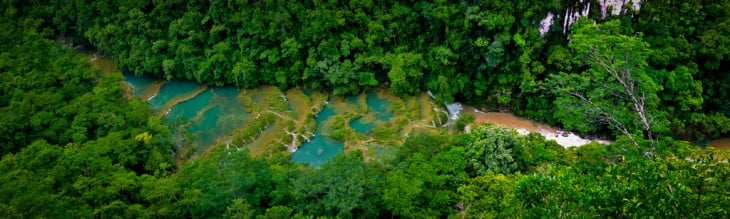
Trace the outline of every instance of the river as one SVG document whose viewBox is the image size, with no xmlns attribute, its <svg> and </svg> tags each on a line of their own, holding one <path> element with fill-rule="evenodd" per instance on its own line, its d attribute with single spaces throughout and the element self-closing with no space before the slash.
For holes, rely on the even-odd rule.
<svg viewBox="0 0 730 219">
<path fill-rule="evenodd" d="M 549 140 L 555 140 L 560 145 L 566 148 L 571 147 L 575 147 L 587 144 L 593 141 L 603 144 L 610 144 L 611 142 L 607 140 L 583 138 L 571 132 L 563 131 L 555 128 L 543 123 L 539 123 L 531 120 L 517 117 L 511 113 L 497 112 L 482 112 L 470 106 L 465 106 L 463 113 L 466 114 L 470 114 L 475 116 L 475 121 L 477 124 L 486 123 L 491 123 L 500 126 L 515 129 L 519 134 L 526 135 L 532 132 L 539 133 Z"/>
<path fill-rule="evenodd" d="M 192 143 L 196 154 L 204 153 L 215 145 L 225 145 L 229 147 L 247 147 L 253 156 L 287 150 L 292 152 L 292 161 L 318 166 L 340 153 L 353 150 L 362 150 L 367 159 L 377 159 L 377 155 L 392 154 L 392 147 L 402 144 L 407 136 L 414 132 L 431 131 L 457 117 L 458 112 L 474 115 L 477 123 L 491 123 L 501 126 L 515 129 L 522 134 L 537 132 L 565 147 L 581 146 L 592 141 L 568 132 L 561 131 L 547 125 L 516 117 L 509 113 L 481 112 L 470 106 L 452 105 L 448 106 L 436 102 L 425 92 L 414 97 L 402 98 L 394 96 L 386 89 L 375 89 L 352 97 L 334 97 L 325 93 L 295 89 L 283 91 L 271 86 L 242 90 L 231 86 L 214 87 L 183 80 L 160 81 L 144 76 L 124 74 L 125 81 L 129 86 L 129 91 L 139 98 L 150 103 L 155 113 L 167 119 L 168 125 L 177 125 L 193 135 Z M 89 55 L 93 63 L 105 71 L 119 72 L 110 60 L 101 56 Z M 253 135 L 241 140 L 243 145 L 236 145 L 234 140 L 237 134 L 256 124 L 260 125 Z M 260 124 L 268 113 L 276 119 Z M 598 142 L 606 144 L 611 142 L 598 139 Z"/>
</svg>

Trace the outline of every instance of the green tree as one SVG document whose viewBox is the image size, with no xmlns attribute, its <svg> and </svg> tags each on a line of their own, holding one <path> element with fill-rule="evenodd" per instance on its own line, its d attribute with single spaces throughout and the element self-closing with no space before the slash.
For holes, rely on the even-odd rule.
<svg viewBox="0 0 730 219">
<path fill-rule="evenodd" d="M 498 127 L 491 125 L 483 125 L 475 128 L 472 133 L 472 142 L 466 148 L 466 153 L 465 157 L 469 164 L 469 168 L 474 175 L 483 175 L 490 172 L 495 173 L 512 173 L 517 169 L 517 165 L 513 156 L 512 149 L 522 144 L 514 130 Z"/>
<path fill-rule="evenodd" d="M 466 126 L 472 125 L 473 124 L 475 120 L 475 116 L 470 114 L 464 114 L 460 116 L 459 117 L 454 124 L 454 130 L 456 130 L 458 132 L 464 131 Z"/>
<path fill-rule="evenodd" d="M 595 121 L 605 123 L 620 133 L 628 137 L 637 148 L 641 148 L 638 140 L 633 136 L 637 128 L 643 132 L 649 140 L 649 147 L 646 151 L 648 155 L 653 156 L 655 151 L 654 132 L 657 124 L 662 125 L 661 117 L 656 116 L 658 102 L 657 91 L 661 89 L 647 73 L 647 58 L 651 52 L 647 45 L 640 37 L 623 35 L 620 31 L 621 21 L 615 20 L 599 25 L 588 19 L 581 19 L 573 26 L 572 42 L 568 45 L 575 50 L 577 59 L 589 67 L 584 74 L 568 74 L 562 73 L 551 78 L 553 92 L 559 95 L 557 117 L 567 121 L 573 120 L 578 123 Z M 568 122 L 569 128 L 575 123 Z M 575 117 L 583 119 L 576 121 Z"/>
<path fill-rule="evenodd" d="M 273 219 L 286 219 L 291 218 L 292 212 L 294 210 L 290 208 L 285 206 L 275 206 L 268 209 L 266 209 L 266 213 L 262 216 L 256 217 L 258 218 Z"/>
<path fill-rule="evenodd" d="M 227 218 L 244 219 L 248 219 L 253 218 L 255 212 L 245 199 L 241 198 L 237 198 L 239 199 L 234 199 L 230 205 L 226 207 L 226 211 L 224 215 Z"/>
<path fill-rule="evenodd" d="M 234 210 L 239 211 L 243 205 L 233 200 L 244 198 L 252 211 L 262 212 L 267 208 L 270 201 L 270 195 L 275 188 L 272 179 L 273 175 L 268 164 L 260 158 L 250 158 L 247 150 L 228 150 L 223 147 L 216 147 L 207 157 L 198 159 L 191 163 L 182 167 L 176 175 L 181 189 L 191 192 L 191 206 L 181 206 L 190 212 L 188 216 L 201 217 L 218 217 L 225 213 L 228 206 L 233 203 Z"/>
<path fill-rule="evenodd" d="M 390 54 L 384 57 L 384 61 L 389 66 L 388 77 L 391 83 L 391 91 L 397 95 L 411 95 L 416 93 L 420 85 L 423 73 L 421 68 L 425 65 L 420 54 L 412 53 L 399 53 L 397 54 Z"/>
<path fill-rule="evenodd" d="M 460 196 L 460 212 L 462 217 L 471 218 L 507 218 L 520 216 L 519 205 L 515 197 L 515 190 L 519 178 L 515 179 L 513 176 L 500 174 L 488 173 L 488 174 L 476 177 L 469 180 L 468 184 L 464 184 L 457 189 Z"/>
<path fill-rule="evenodd" d="M 420 212 L 424 209 L 419 209 L 417 202 L 423 190 L 423 181 L 417 178 L 410 177 L 405 173 L 399 170 L 389 171 L 386 177 L 387 180 L 383 192 L 383 203 L 385 208 L 393 212 L 394 215 L 412 218 L 418 217 Z M 422 217 L 426 215 L 420 215 Z"/>
<path fill-rule="evenodd" d="M 294 181 L 292 194 L 297 211 L 312 215 L 346 217 L 377 217 L 380 213 L 379 209 L 380 199 L 380 184 L 382 177 L 373 167 L 363 162 L 360 153 L 355 153 L 348 155 L 339 155 L 319 168 L 305 173 Z"/>
</svg>

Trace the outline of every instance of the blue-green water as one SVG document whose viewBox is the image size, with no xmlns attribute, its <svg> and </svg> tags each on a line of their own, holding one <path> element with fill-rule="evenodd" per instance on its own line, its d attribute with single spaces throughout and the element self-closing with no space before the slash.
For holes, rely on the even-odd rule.
<svg viewBox="0 0 730 219">
<path fill-rule="evenodd" d="M 202 86 L 192 81 L 173 80 L 165 83 L 160 89 L 158 93 L 148 100 L 155 111 L 159 111 L 175 102 L 175 105 L 164 115 L 171 125 L 175 121 L 182 120 L 181 125 L 195 137 L 193 145 L 198 153 L 213 145 L 222 138 L 231 135 L 233 131 L 243 126 L 249 118 L 249 114 L 245 104 L 238 96 L 241 92 L 236 88 L 231 86 L 223 87 L 210 87 L 185 101 L 181 97 L 188 97 Z M 344 152 L 344 143 L 326 136 L 323 133 L 325 121 L 331 118 L 338 113 L 334 106 L 326 105 L 315 118 L 317 124 L 314 137 L 300 146 L 297 151 L 292 154 L 291 161 L 305 163 L 317 167 L 327 162 L 335 156 Z M 388 121 L 393 117 L 393 113 L 388 111 L 390 106 L 388 100 L 379 97 L 373 92 L 368 92 L 366 102 L 368 109 L 367 120 L 361 118 L 350 122 L 351 127 L 360 133 L 366 133 L 381 124 Z M 125 74 L 125 79 L 133 88 L 134 94 L 139 95 L 149 92 L 155 81 L 148 77 Z M 344 98 L 350 104 L 359 105 L 358 96 Z M 262 94 L 257 94 L 252 97 L 254 102 L 262 102 Z M 389 153 L 379 148 L 371 150 L 380 155 Z M 304 94 L 308 96 L 312 95 L 311 91 L 305 90 Z"/>
<path fill-rule="evenodd" d="M 325 163 L 331 159 L 338 154 L 343 153 L 344 149 L 344 144 L 341 142 L 320 134 L 315 136 L 308 142 L 302 145 L 292 154 L 291 159 L 294 162 L 302 163 L 306 163 L 311 165 L 317 167 Z"/>
<path fill-rule="evenodd" d="M 356 131 L 362 134 L 366 134 L 371 130 L 377 126 L 376 123 L 363 121 L 365 119 L 360 118 L 353 120 L 350 124 L 350 126 Z"/>
<path fill-rule="evenodd" d="M 227 86 L 223 87 L 217 87 L 213 88 L 213 89 L 218 97 L 222 97 L 224 101 L 235 100 L 239 93 L 239 91 L 236 87 L 230 86 Z"/>
<path fill-rule="evenodd" d="M 237 88 L 230 86 L 225 87 L 218 87 L 213 89 L 215 94 L 211 104 L 214 104 L 219 110 L 219 120 L 215 126 L 208 126 L 207 129 L 213 133 L 215 133 L 216 138 L 219 138 L 228 135 L 238 128 L 243 126 L 249 118 L 249 114 L 245 107 L 244 103 L 237 98 L 239 92 Z"/>
<path fill-rule="evenodd" d="M 193 122 L 187 126 L 188 131 L 192 133 L 195 138 L 196 152 L 200 152 L 204 148 L 215 143 L 215 141 L 222 133 L 217 132 L 215 128 L 218 124 L 221 115 L 219 106 L 208 109 L 199 120 Z"/>
<path fill-rule="evenodd" d="M 367 94 L 366 102 L 369 108 L 369 113 L 374 113 L 376 118 L 379 120 L 387 122 L 394 116 L 392 112 L 389 111 L 390 103 L 387 99 L 381 98 L 379 97 L 372 91 Z"/>
<path fill-rule="evenodd" d="M 344 149 L 344 143 L 333 139 L 322 134 L 322 130 L 324 122 L 331 117 L 336 114 L 335 109 L 327 104 L 316 117 L 317 126 L 315 131 L 315 135 L 310 141 L 303 144 L 292 154 L 291 159 L 293 162 L 306 163 L 316 167 L 320 166 L 331 159 L 338 154 L 343 153 Z"/>
<path fill-rule="evenodd" d="M 317 127 L 318 129 L 323 126 L 324 122 L 325 121 L 336 114 L 336 112 L 334 108 L 327 105 L 318 113 L 315 119 L 317 122 Z"/>
<path fill-rule="evenodd" d="M 225 120 L 223 123 L 243 124 L 249 115 L 245 107 L 245 103 L 241 100 L 237 98 L 239 91 L 238 89 L 232 86 L 227 86 L 225 87 L 219 87 L 213 88 L 214 97 L 211 101 L 211 104 L 221 107 L 221 112 L 224 116 L 221 118 Z"/>
<path fill-rule="evenodd" d="M 136 76 L 131 73 L 127 72 L 123 74 L 123 75 L 126 81 L 132 86 L 132 90 L 135 95 L 140 95 L 149 89 L 150 89 L 153 84 L 155 80 L 153 78 L 145 76 Z"/>
<path fill-rule="evenodd" d="M 186 127 L 195 137 L 195 143 L 198 152 L 216 143 L 216 140 L 228 135 L 233 132 L 236 128 L 243 126 L 249 117 L 249 113 L 245 110 L 244 105 L 237 97 L 239 91 L 235 87 L 228 86 L 222 87 L 209 88 L 195 97 L 180 103 L 175 106 L 166 116 L 170 120 L 174 120 L 181 118 L 187 121 Z"/>
<path fill-rule="evenodd" d="M 317 167 L 331 159 L 338 154 L 344 152 L 344 143 L 330 138 L 322 134 L 322 126 L 328 118 L 336 114 L 335 109 L 327 104 L 315 119 L 318 125 L 315 131 L 316 136 L 312 140 L 301 145 L 297 151 L 293 153 L 291 159 L 295 162 L 307 163 L 313 166 Z M 349 125 L 359 133 L 366 134 L 371 130 L 382 124 L 391 120 L 394 115 L 389 110 L 391 104 L 387 99 L 379 97 L 375 92 L 368 92 L 366 98 L 366 102 L 368 109 L 368 113 L 357 119 L 351 121 Z M 390 156 L 391 151 L 375 146 L 373 150 L 378 156 Z M 358 96 L 346 97 L 345 101 L 352 104 L 358 104 Z M 376 121 L 369 121 L 374 119 Z"/>
<path fill-rule="evenodd" d="M 165 83 L 161 88 L 158 93 L 149 100 L 149 102 L 154 110 L 159 110 L 164 107 L 167 103 L 177 97 L 180 97 L 191 93 L 202 86 L 193 81 L 177 80 L 173 80 Z"/>
<path fill-rule="evenodd" d="M 224 87 L 210 87 L 191 98 L 176 104 L 164 115 L 170 125 L 179 120 L 183 120 L 181 124 L 195 137 L 193 145 L 195 146 L 197 152 L 202 152 L 206 148 L 216 143 L 217 140 L 231 134 L 235 129 L 244 125 L 249 115 L 244 107 L 244 103 L 237 98 L 239 90 L 232 86 Z M 189 95 L 201 86 L 195 82 L 179 80 L 173 80 L 165 83 L 155 95 L 148 101 L 156 112 L 172 101 L 178 101 L 183 97 Z M 136 95 L 141 95 L 148 89 L 150 89 L 154 82 L 151 78 L 143 76 L 137 76 L 130 74 L 125 74 L 125 80 L 131 85 Z"/>
<path fill-rule="evenodd" d="M 169 113 L 167 113 L 166 118 L 173 120 L 181 119 L 188 120 L 192 119 L 207 106 L 208 106 L 213 98 L 214 94 L 213 89 L 208 89 L 195 97 L 183 102 L 179 103 L 171 109 Z"/>
<path fill-rule="evenodd" d="M 378 97 L 377 94 L 371 91 L 367 93 L 366 102 L 368 109 L 368 115 L 369 115 L 376 120 L 372 122 L 372 119 L 367 119 L 366 116 L 361 117 L 350 122 L 350 126 L 356 131 L 362 134 L 369 134 L 368 132 L 376 127 L 380 124 L 390 121 L 394 115 L 389 110 L 390 106 L 390 102 L 386 99 Z"/>
</svg>

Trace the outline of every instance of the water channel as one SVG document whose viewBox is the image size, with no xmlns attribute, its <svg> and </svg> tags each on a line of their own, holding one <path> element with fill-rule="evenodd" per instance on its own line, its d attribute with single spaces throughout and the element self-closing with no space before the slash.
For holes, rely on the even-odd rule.
<svg viewBox="0 0 730 219">
<path fill-rule="evenodd" d="M 304 133 L 292 133 L 297 139 L 292 151 L 291 161 L 319 166 L 350 148 L 371 151 L 372 156 L 382 155 L 384 151 L 391 154 L 387 146 L 371 136 L 375 129 L 394 125 L 393 120 L 402 119 L 403 115 L 397 116 L 392 109 L 394 97 L 384 97 L 388 91 L 371 91 L 355 96 L 345 98 L 333 97 L 310 91 L 291 90 L 283 92 L 274 90 L 289 104 L 287 111 L 275 113 L 283 120 L 293 120 L 296 127 L 306 127 L 307 116 L 313 118 L 315 125 L 312 131 Z M 201 152 L 214 145 L 230 143 L 230 136 L 246 125 L 248 120 L 258 119 L 250 115 L 253 109 L 247 108 L 245 100 L 246 93 L 234 87 L 208 87 L 187 81 L 176 80 L 165 82 L 156 81 L 149 78 L 125 74 L 125 79 L 131 86 L 134 93 L 142 99 L 147 94 L 147 99 L 155 112 L 165 117 L 170 124 L 179 123 L 194 136 L 194 144 L 197 152 Z M 452 110 L 453 105 L 446 106 L 437 104 L 424 108 L 422 101 L 410 101 L 416 104 L 415 109 L 433 108 L 432 112 L 418 112 L 422 114 L 435 114 L 449 112 L 449 117 L 456 118 L 458 113 L 475 115 L 476 123 L 490 123 L 517 130 L 518 133 L 525 135 L 535 131 L 565 147 L 581 146 L 594 141 L 608 145 L 610 141 L 595 139 L 584 139 L 577 135 L 554 128 L 548 125 L 517 117 L 510 113 L 492 112 L 482 112 L 471 106 L 459 105 L 457 111 Z M 254 155 L 263 153 L 271 148 L 273 144 L 280 144 L 288 147 L 293 145 L 280 141 L 275 141 L 288 133 L 286 125 L 275 123 L 260 132 L 259 138 L 247 145 Z M 326 125 L 347 117 L 341 115 L 350 115 L 351 119 L 347 121 L 345 129 L 355 131 L 354 140 L 339 141 L 332 137 L 333 131 Z M 435 128 L 436 119 L 423 119 L 415 124 L 411 124 L 410 131 L 417 127 L 426 127 Z M 719 148 L 730 148 L 730 139 L 718 139 L 707 144 Z M 248 99 L 254 102 L 262 102 L 262 97 L 268 94 L 258 93 Z M 403 130 L 407 127 L 398 127 L 398 134 L 404 135 Z"/>
<path fill-rule="evenodd" d="M 196 154 L 200 154 L 212 146 L 222 144 L 231 144 L 231 136 L 254 120 L 260 119 L 262 113 L 271 113 L 278 116 L 277 121 L 266 125 L 255 138 L 246 143 L 253 155 L 264 153 L 275 145 L 293 146 L 291 158 L 293 161 L 318 166 L 324 163 L 336 155 L 345 152 L 345 142 L 336 140 L 331 137 L 333 130 L 329 130 L 326 124 L 336 116 L 345 114 L 356 115 L 348 124 L 349 128 L 364 136 L 369 136 L 373 129 L 386 125 L 395 116 L 390 108 L 391 102 L 374 91 L 367 92 L 361 95 L 344 98 L 331 98 L 318 92 L 293 90 L 282 92 L 277 89 L 255 89 L 251 91 L 243 91 L 231 86 L 221 87 L 208 87 L 194 82 L 181 80 L 157 81 L 145 76 L 136 76 L 128 73 L 123 76 L 134 95 L 150 103 L 154 112 L 165 118 L 170 125 L 176 124 L 181 126 L 193 136 Z M 282 97 L 288 105 L 288 109 L 278 111 L 263 103 L 267 96 Z M 291 126 L 307 130 L 307 117 L 314 118 L 314 132 L 290 133 Z M 373 144 L 367 144 L 367 148 L 373 149 L 373 155 L 382 154 L 384 147 Z M 281 141 L 282 137 L 287 137 L 285 133 L 292 134 L 292 143 Z M 278 122 L 288 120 L 294 121 L 290 123 Z M 322 109 L 317 111 L 318 106 Z"/>
<path fill-rule="evenodd" d="M 328 96 L 324 94 L 308 90 L 291 89 L 285 92 L 270 87 L 251 90 L 241 90 L 232 86 L 218 87 L 209 87 L 190 81 L 180 80 L 162 81 L 144 76 L 136 76 L 125 72 L 124 78 L 132 93 L 139 98 L 150 103 L 155 113 L 164 117 L 170 125 L 179 124 L 193 135 L 195 149 L 199 154 L 214 145 L 231 143 L 231 136 L 252 121 L 258 119 L 262 112 L 270 111 L 278 116 L 277 122 L 267 125 L 256 139 L 247 145 L 253 155 L 261 154 L 272 148 L 277 144 L 293 148 L 291 157 L 292 161 L 318 166 L 326 162 L 336 155 L 348 150 L 362 150 L 374 156 L 391 156 L 395 153 L 391 146 L 397 145 L 398 141 L 377 139 L 372 136 L 373 132 L 382 129 L 380 133 L 394 131 L 402 139 L 413 131 L 433 129 L 444 123 L 439 115 L 447 113 L 453 120 L 459 113 L 475 115 L 476 123 L 490 123 L 515 129 L 522 134 L 537 132 L 565 147 L 584 145 L 592 141 L 568 132 L 564 132 L 544 124 L 517 117 L 509 113 L 482 112 L 470 106 L 455 104 L 446 105 L 434 102 L 426 93 L 405 100 L 393 96 L 385 89 L 366 92 L 360 95 L 345 98 Z M 352 130 L 355 134 L 350 136 L 354 140 L 338 141 L 331 137 L 333 130 L 329 130 L 325 124 L 332 124 L 334 119 L 342 119 L 344 115 L 350 115 L 343 130 Z M 283 98 L 289 106 L 283 112 L 276 112 L 262 104 L 268 94 Z M 94 65 L 106 72 L 118 72 L 112 61 L 107 58 L 93 54 L 87 54 Z M 710 141 L 707 145 L 722 149 L 730 149 L 730 138 L 722 138 Z M 280 140 L 290 135 L 291 144 Z M 393 108 L 397 102 L 400 113 L 395 113 Z M 300 130 L 293 133 L 289 132 L 291 128 Z M 601 143 L 611 143 L 603 140 L 596 140 Z M 293 121 L 287 123 L 281 121 Z"/>
<path fill-rule="evenodd" d="M 404 115 L 396 116 L 392 109 L 393 101 L 398 102 L 404 108 L 410 102 L 414 111 L 434 110 L 430 112 L 418 112 L 430 115 L 449 112 L 451 119 L 457 118 L 457 112 L 475 115 L 478 124 L 487 122 L 516 129 L 521 133 L 538 132 L 566 147 L 583 145 L 591 141 L 569 133 L 563 133 L 546 125 L 518 118 L 508 113 L 483 113 L 469 106 L 436 104 L 426 107 L 421 106 L 423 101 L 406 101 L 390 96 L 386 90 L 364 92 L 360 95 L 343 98 L 339 97 L 329 97 L 320 93 L 320 100 L 315 97 L 315 91 L 298 92 L 301 97 L 297 97 L 293 91 L 282 92 L 277 89 L 260 89 L 256 92 L 244 92 L 234 87 L 208 87 L 190 81 L 174 80 L 165 82 L 155 81 L 149 78 L 125 74 L 125 79 L 136 95 L 147 100 L 157 114 L 164 116 L 170 124 L 176 123 L 181 125 L 194 136 L 194 144 L 197 154 L 216 144 L 230 144 L 230 137 L 238 130 L 247 125 L 248 120 L 260 119 L 262 112 L 271 112 L 277 115 L 279 120 L 293 120 L 290 124 L 278 123 L 267 124 L 256 138 L 246 143 L 254 155 L 264 153 L 275 145 L 281 145 L 291 148 L 293 161 L 318 166 L 349 148 L 371 151 L 374 156 L 387 147 L 388 142 L 373 138 L 373 134 L 377 129 L 394 126 L 394 122 L 404 119 Z M 255 105 L 263 101 L 266 96 L 281 96 L 288 105 L 287 110 L 278 112 L 267 109 L 250 109 Z M 326 126 L 338 122 L 345 121 L 347 125 L 339 131 L 352 134 L 347 137 L 355 140 L 339 141 L 332 137 L 335 130 Z M 412 130 L 416 127 L 427 127 L 436 128 L 435 124 L 446 123 L 433 118 L 421 118 L 421 120 L 410 124 Z M 292 127 L 306 128 L 307 117 L 312 117 L 315 123 L 313 131 L 299 133 L 291 132 Z M 395 134 L 408 135 L 405 127 L 395 127 Z M 286 132 L 291 134 L 291 143 L 279 140 L 287 136 Z M 246 103 L 247 94 L 254 105 Z M 250 114 L 257 110 L 256 117 Z M 321 107 L 319 111 L 311 110 Z"/>
</svg>

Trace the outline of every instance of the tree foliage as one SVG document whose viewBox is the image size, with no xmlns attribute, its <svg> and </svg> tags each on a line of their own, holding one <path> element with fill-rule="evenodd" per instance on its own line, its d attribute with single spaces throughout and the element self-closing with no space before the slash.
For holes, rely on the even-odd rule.
<svg viewBox="0 0 730 219">
<path fill-rule="evenodd" d="M 489 173 L 512 173 L 517 169 L 517 165 L 513 156 L 513 149 L 520 146 L 522 143 L 517 136 L 517 134 L 514 130 L 493 126 L 479 126 L 474 129 L 472 142 L 466 148 L 466 156 L 473 174 L 482 175 Z"/>
<path fill-rule="evenodd" d="M 118 74 L 101 73 L 98 69 L 91 69 L 87 60 L 52 41 L 45 39 L 32 28 L 26 29 L 9 22 L 3 18 L 0 62 L 2 90 L 0 101 L 0 128 L 3 138 L 2 159 L 0 163 L 0 181 L 3 185 L 0 196 L 7 197 L 0 202 L 4 214 L 15 212 L 23 216 L 51 217 L 63 215 L 69 217 L 148 217 L 149 213 L 142 204 L 140 190 L 143 176 L 168 176 L 173 169 L 172 151 L 173 147 L 170 141 L 170 131 L 155 118 L 149 117 L 150 107 L 137 100 L 124 99 L 122 77 Z"/>
<path fill-rule="evenodd" d="M 600 25 L 590 24 L 590 20 L 584 19 L 578 21 L 572 35 L 573 41 L 570 45 L 575 51 L 579 63 L 585 63 L 589 68 L 582 74 L 565 74 L 553 75 L 549 83 L 554 84 L 552 90 L 561 96 L 555 101 L 559 103 L 557 117 L 574 122 L 567 123 L 569 129 L 574 125 L 598 122 L 604 123 L 630 139 L 636 147 L 641 147 L 633 134 L 639 130 L 644 132 L 650 143 L 647 152 L 653 154 L 655 149 L 654 138 L 655 125 L 665 123 L 660 117 L 656 116 L 659 99 L 656 92 L 661 89 L 647 73 L 647 64 L 646 60 L 651 52 L 641 38 L 622 35 L 620 31 L 620 20 L 615 20 Z"/>
<path fill-rule="evenodd" d="M 539 89 L 553 74 L 581 74 L 589 63 L 577 62 L 573 57 L 580 57 L 580 28 L 566 26 L 566 16 L 555 16 L 551 30 L 541 35 L 538 26 L 547 13 L 559 14 L 568 11 L 583 11 L 585 7 L 598 7 L 575 1 L 469 1 L 465 2 L 389 1 L 375 3 L 370 1 L 331 2 L 241 1 L 218 1 L 142 1 L 126 2 L 106 1 L 100 2 L 72 1 L 58 2 L 36 1 L 12 1 L 2 7 L 6 15 L 14 19 L 27 18 L 25 23 L 46 33 L 61 36 L 74 44 L 90 44 L 114 58 L 118 65 L 137 74 L 146 74 L 167 79 L 189 79 L 214 85 L 231 84 L 244 88 L 275 84 L 281 88 L 298 87 L 329 90 L 338 95 L 356 94 L 375 86 L 388 86 L 395 94 L 406 95 L 428 90 L 434 91 L 438 99 L 446 101 L 461 100 L 495 109 L 509 109 L 521 115 L 569 127 L 582 132 L 608 132 L 607 125 L 587 125 L 580 117 L 572 118 L 568 110 L 560 108 L 565 102 L 546 95 Z M 599 23 L 620 21 L 621 26 L 607 27 L 612 34 L 631 36 L 638 34 L 646 50 L 655 52 L 641 55 L 642 70 L 654 81 L 657 98 L 657 117 L 667 117 L 660 128 L 684 139 L 714 137 L 727 133 L 730 104 L 726 104 L 728 77 L 723 71 L 728 64 L 728 11 L 728 1 L 703 1 L 653 1 L 643 4 L 639 11 L 603 18 L 600 10 L 590 10 L 587 16 Z"/>
<path fill-rule="evenodd" d="M 306 172 L 293 183 L 293 189 L 292 194 L 297 210 L 312 215 L 321 215 L 343 217 L 377 217 L 379 213 L 381 182 L 382 176 L 370 165 L 363 163 L 361 156 L 355 155 L 339 156 L 325 164 L 320 169 L 310 172 Z"/>
<path fill-rule="evenodd" d="M 458 217 L 513 218 L 560 217 L 670 218 L 675 217 L 728 218 L 730 170 L 727 152 L 698 148 L 673 138 L 694 140 L 719 136 L 730 131 L 729 67 L 730 1 L 644 1 L 638 12 L 599 19 L 594 9 L 587 18 L 567 28 L 560 17 L 543 38 L 536 27 L 547 12 L 559 13 L 582 7 L 575 1 L 275 1 L 6 1 L 0 4 L 0 138 L 0 217 L 135 218 L 303 218 L 326 217 L 369 218 L 435 218 Z M 91 45 L 112 58 L 125 70 L 166 79 L 186 79 L 214 85 L 232 84 L 244 88 L 269 85 L 323 89 L 338 95 L 354 94 L 376 86 L 386 86 L 401 96 L 431 90 L 439 101 L 465 100 L 493 109 L 505 109 L 585 133 L 619 135 L 611 145 L 593 143 L 577 148 L 564 148 L 536 134 L 521 136 L 511 130 L 490 126 L 478 126 L 470 133 L 415 133 L 395 148 L 396 157 L 383 162 L 366 161 L 361 151 L 350 151 L 317 168 L 292 163 L 286 153 L 252 158 L 246 150 L 218 147 L 190 160 L 173 160 L 179 149 L 172 143 L 170 130 L 145 102 L 126 97 L 121 75 L 92 68 L 87 59 L 58 44 L 71 47 Z M 642 156 L 647 146 L 657 145 L 651 161 Z M 248 141 L 247 136 L 238 136 L 237 143 Z"/>
</svg>

